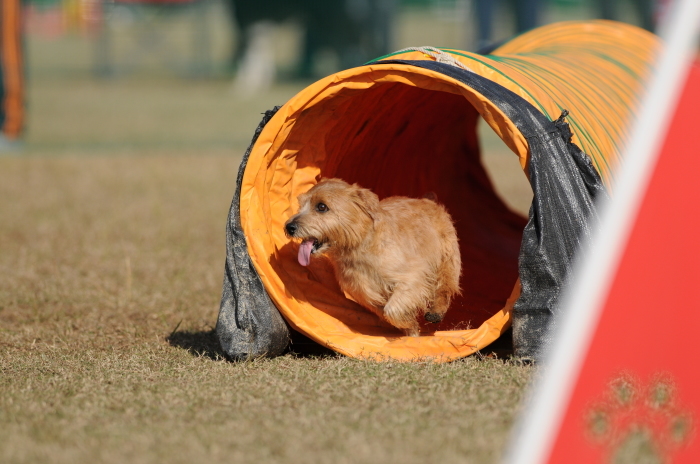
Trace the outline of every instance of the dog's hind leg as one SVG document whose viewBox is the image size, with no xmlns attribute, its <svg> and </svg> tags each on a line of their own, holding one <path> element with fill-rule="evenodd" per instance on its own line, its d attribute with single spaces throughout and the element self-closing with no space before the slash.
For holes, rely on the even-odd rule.
<svg viewBox="0 0 700 464">
<path fill-rule="evenodd" d="M 443 287 L 438 288 L 435 298 L 432 303 L 431 307 L 426 309 L 424 317 L 426 321 L 433 323 L 438 323 L 442 321 L 446 312 L 449 309 L 452 298 L 453 291 L 443 286 Z"/>
<path fill-rule="evenodd" d="M 443 262 L 440 268 L 437 279 L 437 288 L 430 308 L 426 308 L 424 316 L 427 322 L 438 323 L 442 321 L 446 312 L 449 308 L 454 295 L 460 293 L 459 283 L 459 279 L 461 272 L 461 260 L 456 240 L 451 244 L 455 251 L 451 253 L 447 253 L 447 257 Z"/>
</svg>

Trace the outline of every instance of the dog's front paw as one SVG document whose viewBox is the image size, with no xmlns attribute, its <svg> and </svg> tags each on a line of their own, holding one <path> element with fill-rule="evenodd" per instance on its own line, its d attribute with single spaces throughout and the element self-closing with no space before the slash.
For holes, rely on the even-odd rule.
<svg viewBox="0 0 700 464">
<path fill-rule="evenodd" d="M 442 321 L 443 317 L 443 315 L 436 313 L 430 312 L 426 312 L 424 317 L 426 321 L 433 323 L 438 323 Z"/>
</svg>

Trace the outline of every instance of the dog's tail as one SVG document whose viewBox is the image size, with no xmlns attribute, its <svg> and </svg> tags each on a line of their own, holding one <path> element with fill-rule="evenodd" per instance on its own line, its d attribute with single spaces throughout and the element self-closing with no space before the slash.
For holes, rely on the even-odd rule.
<svg viewBox="0 0 700 464">
<path fill-rule="evenodd" d="M 431 191 L 424 193 L 422 197 L 423 199 L 427 199 L 437 203 L 438 199 L 437 195 L 435 192 Z"/>
</svg>

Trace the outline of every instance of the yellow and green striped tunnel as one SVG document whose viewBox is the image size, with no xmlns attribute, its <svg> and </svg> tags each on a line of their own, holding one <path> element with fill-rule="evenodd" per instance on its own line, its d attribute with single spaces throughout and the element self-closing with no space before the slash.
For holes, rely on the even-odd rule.
<svg viewBox="0 0 700 464">
<path fill-rule="evenodd" d="M 444 72 L 409 62 L 440 61 L 492 82 L 519 96 L 552 122 L 567 109 L 572 141 L 589 156 L 607 189 L 614 194 L 615 174 L 626 138 L 659 45 L 656 36 L 633 26 L 608 21 L 562 22 L 533 30 L 510 41 L 486 56 L 452 49 L 423 49 L 400 51 L 371 63 L 331 75 L 307 87 L 279 109 L 267 123 L 252 146 L 240 182 L 240 222 L 250 259 L 274 305 L 293 329 L 347 356 L 405 360 L 426 359 L 448 361 L 471 354 L 495 341 L 511 324 L 513 304 L 520 295 L 518 261 L 526 219 L 508 209 L 496 193 L 482 165 L 476 123 L 481 117 L 513 152 L 527 175 L 531 154 L 528 139 L 502 102 L 498 104 L 491 95 Z M 297 198 L 323 177 L 339 177 L 375 191 L 382 198 L 394 195 L 417 197 L 433 191 L 453 216 L 459 236 L 462 259 L 462 295 L 454 301 L 444 320 L 436 327 L 427 327 L 421 337 L 407 337 L 342 293 L 329 263 L 320 258 L 307 267 L 298 265 L 296 243 L 285 236 L 283 225 L 298 210 Z"/>
</svg>

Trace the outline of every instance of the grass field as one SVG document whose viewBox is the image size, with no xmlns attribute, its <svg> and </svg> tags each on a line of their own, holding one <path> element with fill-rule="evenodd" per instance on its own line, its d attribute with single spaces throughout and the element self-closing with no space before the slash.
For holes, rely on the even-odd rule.
<svg viewBox="0 0 700 464">
<path fill-rule="evenodd" d="M 101 82 L 75 76 L 56 79 L 41 77 L 31 81 L 28 131 L 23 155 L 0 156 L 0 463 L 161 462 L 452 463 L 489 463 L 499 458 L 533 369 L 515 362 L 477 356 L 444 365 L 375 363 L 327 355 L 288 354 L 278 358 L 236 363 L 223 360 L 212 332 L 218 309 L 224 261 L 224 228 L 240 158 L 264 110 L 285 102 L 299 86 L 279 86 L 257 99 L 237 102 L 231 92 L 231 82 L 133 79 Z M 484 131 L 485 162 L 513 208 L 526 212 L 531 193 L 515 159 L 494 136 Z"/>
</svg>

